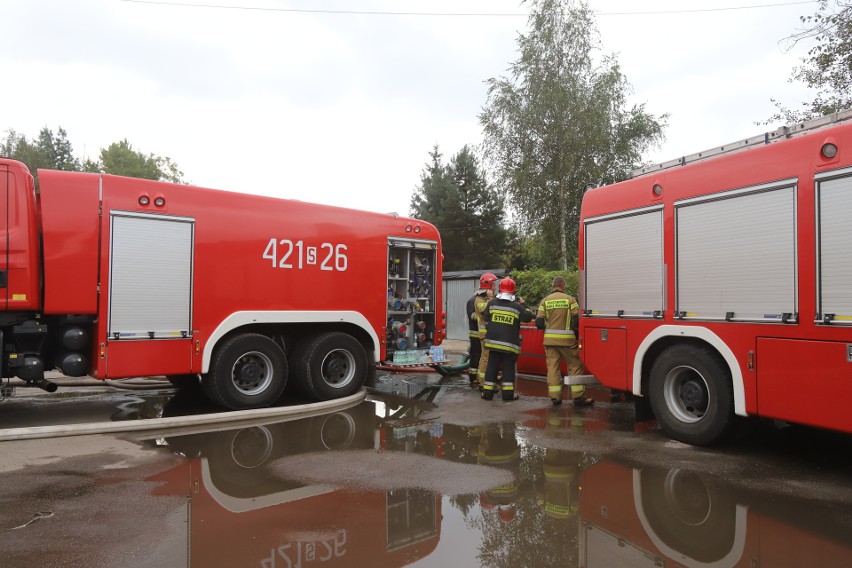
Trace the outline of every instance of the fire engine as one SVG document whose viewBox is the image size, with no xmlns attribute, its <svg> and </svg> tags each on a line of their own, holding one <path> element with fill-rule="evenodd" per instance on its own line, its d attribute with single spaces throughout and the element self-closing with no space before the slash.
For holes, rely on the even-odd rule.
<svg viewBox="0 0 852 568">
<path fill-rule="evenodd" d="M 39 192 L 27 167 L 18 161 L 0 158 L 0 337 L 2 345 L 2 377 L 15 377 L 52 392 L 57 385 L 45 378 L 45 371 L 55 369 L 67 376 L 115 379 L 163 374 L 178 387 L 201 388 L 215 403 L 234 410 L 272 405 L 289 385 L 315 401 L 338 398 L 357 393 L 380 361 L 396 353 L 420 360 L 445 337 L 445 317 L 441 312 L 441 244 L 437 228 L 420 220 L 281 199 L 102 174 L 39 170 Z"/>
<path fill-rule="evenodd" d="M 587 190 L 582 201 L 578 262 L 580 271 L 581 355 L 587 368 L 605 386 L 645 397 L 662 428 L 672 438 L 695 445 L 710 444 L 739 429 L 733 427 L 741 417 L 758 416 L 852 433 L 852 415 L 846 405 L 852 394 L 852 204 L 852 114 L 849 110 L 644 169 L 627 181 Z"/>
</svg>

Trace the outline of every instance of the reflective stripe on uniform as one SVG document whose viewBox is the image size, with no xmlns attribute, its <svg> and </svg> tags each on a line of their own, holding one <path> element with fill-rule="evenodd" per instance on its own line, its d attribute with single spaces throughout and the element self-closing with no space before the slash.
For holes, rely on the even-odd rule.
<svg viewBox="0 0 852 568">
<path fill-rule="evenodd" d="M 493 306 L 490 310 L 491 313 L 498 313 L 513 314 L 517 316 L 520 312 L 516 309 L 510 306 Z"/>
<path fill-rule="evenodd" d="M 544 333 L 544 338 L 556 338 L 560 339 L 567 338 L 576 338 L 575 334 L 573 330 L 546 329 Z"/>
<path fill-rule="evenodd" d="M 572 507 L 561 506 L 551 503 L 545 503 L 545 511 L 552 514 L 565 517 L 572 515 L 573 513 Z"/>
<path fill-rule="evenodd" d="M 516 310 L 506 309 L 490 309 L 490 321 L 492 322 L 513 325 L 515 321 L 519 318 L 518 312 Z"/>
<path fill-rule="evenodd" d="M 568 298 L 560 298 L 556 299 L 547 300 L 544 302 L 545 308 L 547 310 L 564 308 L 562 309 L 571 309 L 571 303 Z"/>
<path fill-rule="evenodd" d="M 520 349 L 517 345 L 509 343 L 486 339 L 484 345 L 489 349 L 493 349 L 493 350 L 518 354 L 520 353 Z"/>
<path fill-rule="evenodd" d="M 565 473 L 549 471 L 545 469 L 544 474 L 545 480 L 572 480 L 577 476 L 573 473 L 565 472 Z"/>
</svg>

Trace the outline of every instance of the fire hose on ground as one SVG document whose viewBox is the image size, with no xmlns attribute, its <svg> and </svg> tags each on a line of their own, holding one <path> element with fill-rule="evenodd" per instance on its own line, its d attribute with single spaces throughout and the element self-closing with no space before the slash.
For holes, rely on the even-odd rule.
<svg viewBox="0 0 852 568">
<path fill-rule="evenodd" d="M 24 440 L 100 434 L 110 434 L 126 432 L 137 432 L 201 426 L 210 427 L 227 423 L 239 427 L 242 423 L 264 419 L 288 419 L 303 418 L 343 410 L 361 403 L 366 398 L 367 392 L 365 387 L 358 392 L 348 397 L 331 400 L 297 405 L 223 412 L 195 415 L 169 417 L 117 422 L 99 422 L 4 429 L 0 429 L 0 441 Z M 85 386 L 92 386 L 89 381 Z"/>
</svg>

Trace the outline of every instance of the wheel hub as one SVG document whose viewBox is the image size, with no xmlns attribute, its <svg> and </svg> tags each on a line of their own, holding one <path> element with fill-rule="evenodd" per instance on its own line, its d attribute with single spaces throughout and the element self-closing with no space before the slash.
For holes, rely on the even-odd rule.
<svg viewBox="0 0 852 568">
<path fill-rule="evenodd" d="M 246 386 L 253 386 L 257 384 L 262 372 L 259 365 L 255 362 L 250 362 L 243 365 L 239 370 L 239 375 L 238 380 L 241 385 Z"/>
<path fill-rule="evenodd" d="M 710 394 L 704 377 L 695 369 L 689 366 L 681 365 L 671 370 L 666 377 L 664 385 L 664 397 L 666 406 L 676 419 L 685 423 L 696 423 L 703 418 L 710 404 Z"/>
<path fill-rule="evenodd" d="M 341 376 L 345 371 L 345 365 L 343 361 L 339 358 L 334 358 L 329 362 L 328 371 L 329 378 L 337 378 Z"/>
<path fill-rule="evenodd" d="M 234 363 L 232 370 L 232 381 L 235 387 L 240 390 L 243 394 L 252 395 L 262 392 L 272 382 L 272 362 L 266 355 L 260 352 L 254 351 L 245 354 Z"/>
<path fill-rule="evenodd" d="M 681 396 L 683 402 L 687 407 L 696 408 L 706 408 L 707 404 L 707 398 L 706 393 L 701 384 L 691 379 L 682 385 Z"/>
<path fill-rule="evenodd" d="M 341 388 L 346 386 L 353 380 L 355 371 L 355 365 L 354 356 L 349 352 L 345 350 L 335 350 L 327 355 L 322 364 L 322 373 L 323 381 L 328 385 L 334 388 Z"/>
</svg>

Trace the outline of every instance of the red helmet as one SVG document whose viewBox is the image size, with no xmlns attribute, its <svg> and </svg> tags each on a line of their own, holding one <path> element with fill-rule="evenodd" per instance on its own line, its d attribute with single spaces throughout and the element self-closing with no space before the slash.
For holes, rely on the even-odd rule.
<svg viewBox="0 0 852 568">
<path fill-rule="evenodd" d="M 494 509 L 496 505 L 490 498 L 487 494 L 480 494 L 479 499 L 480 497 L 480 505 L 483 510 L 490 510 Z"/>
<path fill-rule="evenodd" d="M 509 505 L 507 506 L 502 506 L 498 507 L 498 516 L 500 520 L 503 524 L 509 524 L 513 522 L 516 516 L 515 509 L 513 505 Z"/>
<path fill-rule="evenodd" d="M 487 272 L 480 277 L 480 289 L 491 289 L 494 283 L 496 282 L 497 278 L 493 273 Z"/>
<path fill-rule="evenodd" d="M 510 278 L 504 278 L 500 283 L 499 288 L 499 292 L 502 293 L 514 294 L 515 290 L 515 282 Z"/>
</svg>

